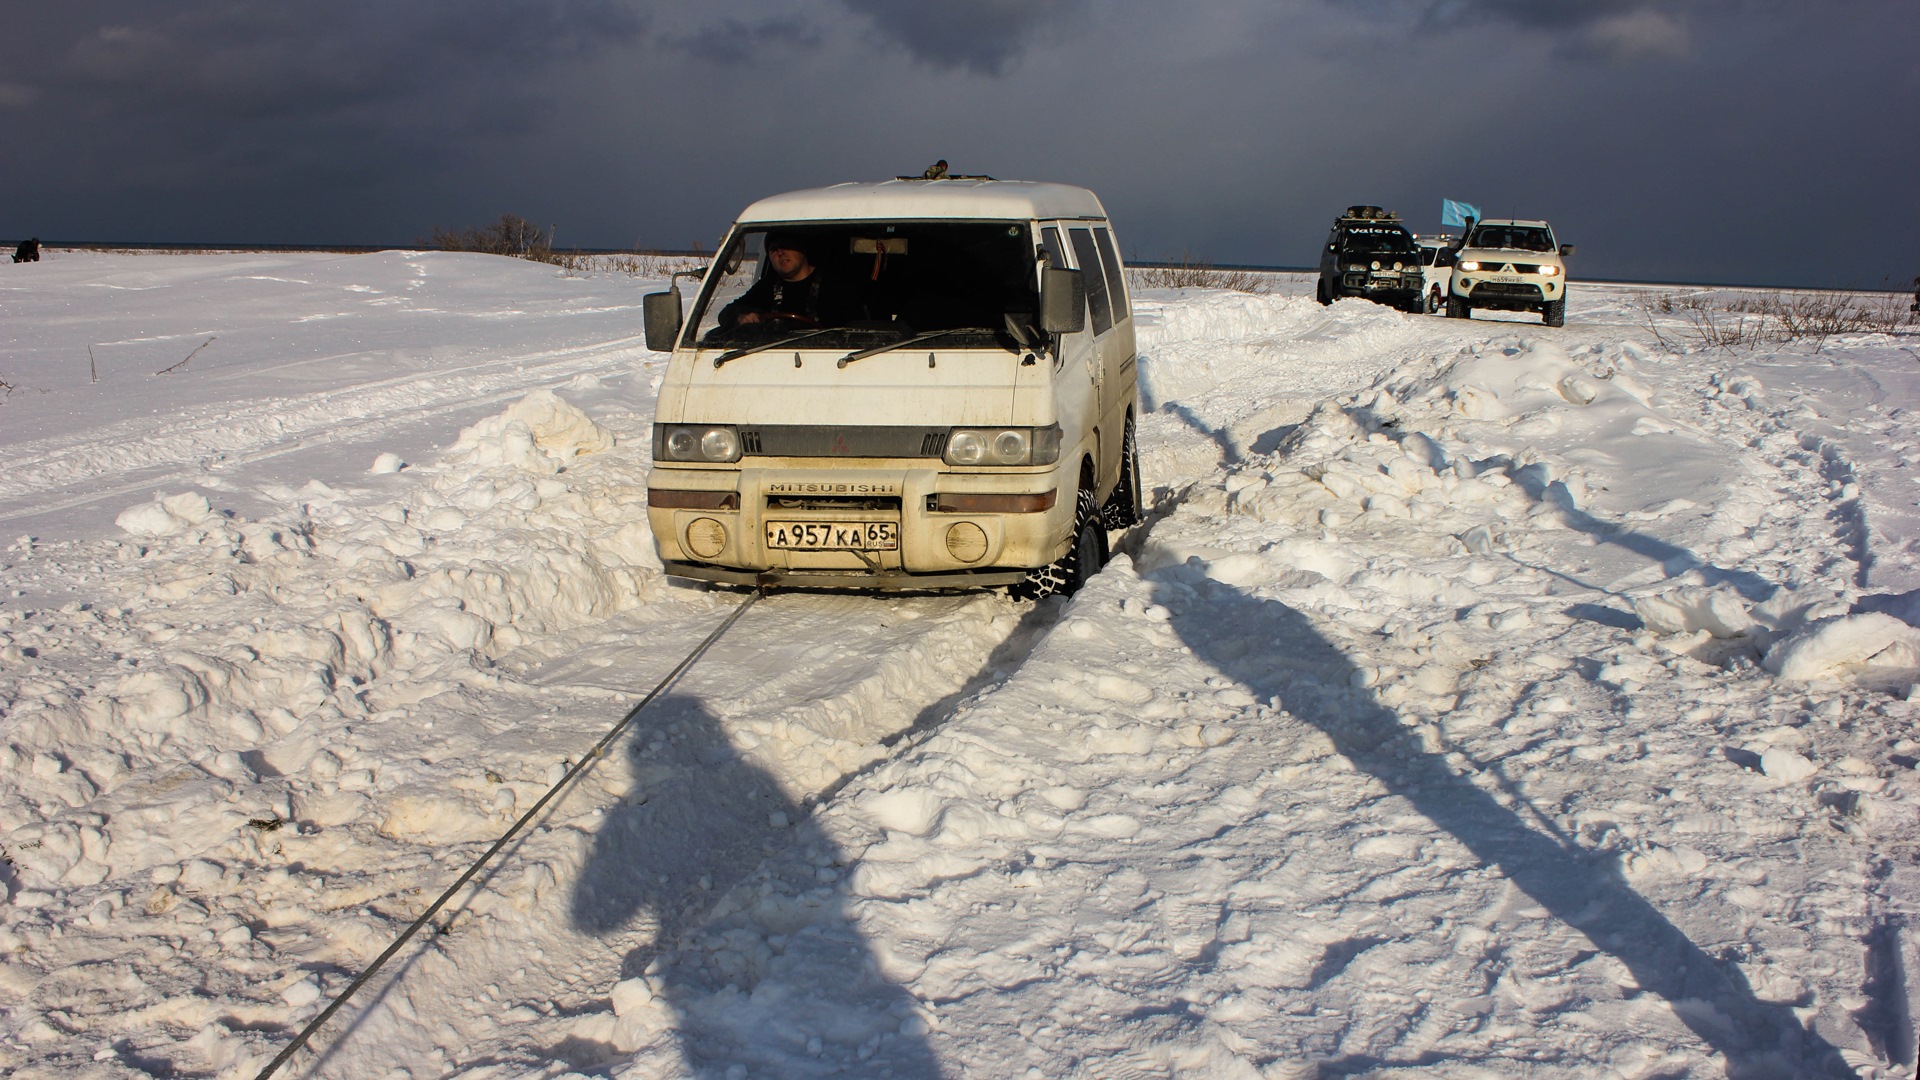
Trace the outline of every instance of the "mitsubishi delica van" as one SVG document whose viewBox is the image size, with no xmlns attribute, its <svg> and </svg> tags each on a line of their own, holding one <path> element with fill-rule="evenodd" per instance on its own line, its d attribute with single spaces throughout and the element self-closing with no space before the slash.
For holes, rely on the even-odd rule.
<svg viewBox="0 0 1920 1080">
<path fill-rule="evenodd" d="M 644 299 L 648 348 L 672 353 L 657 401 L 647 513 L 668 574 L 726 584 L 895 590 L 1006 587 L 1027 598 L 1072 591 L 1107 560 L 1107 530 L 1137 523 L 1143 516 L 1134 422 L 1137 408 L 1135 334 L 1118 246 L 1101 203 L 1090 191 L 1067 185 L 982 178 L 898 179 L 791 192 L 755 202 L 735 222 L 687 308 L 677 286 Z"/>
</svg>

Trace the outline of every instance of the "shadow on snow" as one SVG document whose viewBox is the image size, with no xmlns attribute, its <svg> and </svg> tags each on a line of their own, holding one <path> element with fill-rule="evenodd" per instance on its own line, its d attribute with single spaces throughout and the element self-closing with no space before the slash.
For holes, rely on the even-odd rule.
<svg viewBox="0 0 1920 1080">
<path fill-rule="evenodd" d="M 1738 970 L 1709 956 L 1598 859 L 1555 832 L 1543 816 L 1536 828 L 1427 748 L 1393 711 L 1351 685 L 1355 666 L 1302 615 L 1283 603 L 1262 599 L 1179 567 L 1156 573 L 1155 597 L 1173 613 L 1172 625 L 1197 656 L 1326 734 L 1341 755 L 1436 824 L 1560 921 L 1576 929 L 1627 967 L 1641 991 L 1658 994 L 1705 1044 L 1724 1058 L 1730 1078 L 1855 1076 L 1834 1046 L 1801 1023 L 1790 1007 L 1760 1001 Z M 1323 1074 L 1340 1075 L 1382 1067 L 1389 1062 L 1353 1059 L 1321 1063 Z"/>
<path fill-rule="evenodd" d="M 905 1020 L 914 1015 L 912 997 L 878 973 L 871 950 L 846 911 L 844 896 L 832 883 L 845 873 L 846 858 L 770 774 L 739 755 L 713 716 L 694 698 L 672 695 L 661 697 L 625 744 L 636 780 L 635 791 L 608 814 L 569 902 L 573 923 L 586 934 L 640 940 L 623 959 L 622 978 L 644 976 L 675 1016 L 675 1032 L 687 1069 L 696 1077 L 724 1077 L 741 1065 L 752 1075 L 940 1077 L 941 1070 L 928 1044 Z M 582 1066 L 623 1064 L 632 1058 L 609 1047 L 556 1047 L 555 1054 Z"/>
</svg>

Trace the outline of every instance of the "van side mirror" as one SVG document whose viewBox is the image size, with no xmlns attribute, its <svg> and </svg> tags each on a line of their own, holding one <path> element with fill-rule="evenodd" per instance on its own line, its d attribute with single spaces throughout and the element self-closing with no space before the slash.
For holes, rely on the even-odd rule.
<svg viewBox="0 0 1920 1080">
<path fill-rule="evenodd" d="M 1086 285 L 1083 271 L 1067 268 L 1046 267 L 1042 271 L 1039 319 L 1040 327 L 1046 333 L 1075 333 L 1084 329 L 1086 316 Z"/>
<path fill-rule="evenodd" d="M 1572 256 L 1575 252 L 1575 246 L 1571 244 L 1562 244 L 1559 248 L 1559 254 L 1563 257 Z"/>
<path fill-rule="evenodd" d="M 682 325 L 682 299 L 677 285 L 666 292 L 648 294 L 643 297 L 643 322 L 646 347 L 650 350 L 661 352 L 672 352 Z"/>
</svg>

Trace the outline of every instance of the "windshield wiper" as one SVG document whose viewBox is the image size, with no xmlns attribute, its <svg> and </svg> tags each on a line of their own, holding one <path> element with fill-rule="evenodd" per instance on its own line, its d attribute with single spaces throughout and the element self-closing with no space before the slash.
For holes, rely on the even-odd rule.
<svg viewBox="0 0 1920 1080">
<path fill-rule="evenodd" d="M 789 345 L 834 331 L 839 328 L 824 328 L 810 331 L 786 338 L 755 345 L 729 351 L 715 358 L 714 367 L 718 368 L 731 361 L 759 352 Z"/>
<path fill-rule="evenodd" d="M 837 361 L 837 367 L 843 369 L 854 361 L 900 348 L 921 343 L 950 335 L 976 331 L 981 328 L 951 328 L 926 333 L 891 343 L 847 354 Z"/>
</svg>

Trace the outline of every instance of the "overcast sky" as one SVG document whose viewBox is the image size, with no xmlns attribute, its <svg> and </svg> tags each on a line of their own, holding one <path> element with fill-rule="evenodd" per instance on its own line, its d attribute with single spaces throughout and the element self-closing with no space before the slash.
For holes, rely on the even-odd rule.
<svg viewBox="0 0 1920 1080">
<path fill-rule="evenodd" d="M 710 247 L 746 202 L 782 190 L 916 172 L 941 157 L 956 171 L 1084 184 L 1103 197 L 1128 257 L 1280 265 L 1310 264 L 1336 211 L 1355 202 L 1396 208 L 1416 231 L 1436 231 L 1443 196 L 1475 203 L 1489 215 L 1547 218 L 1577 248 L 1575 276 L 1868 287 L 1906 287 L 1920 267 L 1920 0 L 959 0 L 328 0 L 3 0 L 7 63 L 0 70 L 0 239 L 401 244 L 512 213 L 556 227 L 559 247 Z"/>
</svg>

